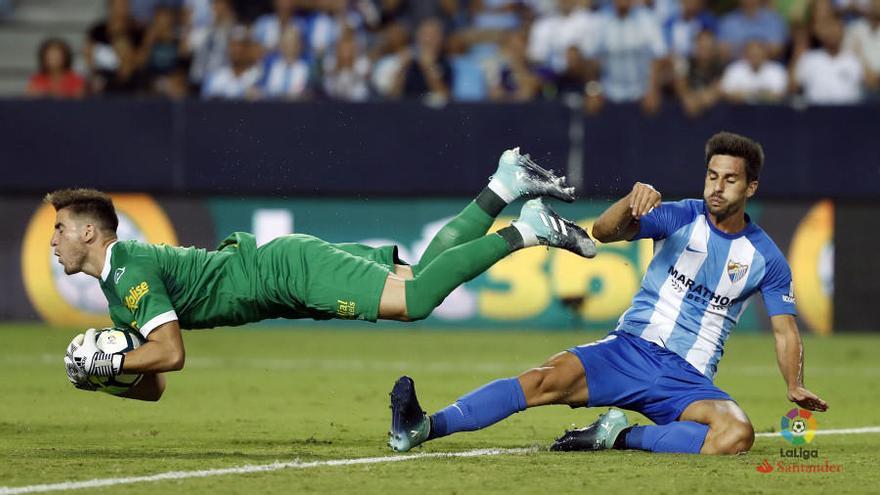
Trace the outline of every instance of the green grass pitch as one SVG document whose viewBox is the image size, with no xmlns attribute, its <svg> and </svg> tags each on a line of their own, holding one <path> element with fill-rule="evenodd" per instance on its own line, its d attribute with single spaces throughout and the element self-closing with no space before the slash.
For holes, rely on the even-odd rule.
<svg viewBox="0 0 880 495">
<path fill-rule="evenodd" d="M 186 332 L 187 364 L 182 372 L 168 375 L 168 389 L 160 403 L 145 403 L 75 390 L 67 383 L 62 363 L 63 350 L 76 331 L 32 325 L 0 325 L 0 370 L 0 489 L 52 483 L 264 464 L 291 461 L 322 461 L 393 455 L 384 444 L 389 423 L 388 392 L 395 378 L 404 373 L 414 377 L 423 407 L 432 412 L 488 380 L 514 375 L 565 348 L 597 339 L 601 334 L 579 332 L 455 331 L 321 325 L 292 328 L 269 327 Z M 638 452 L 552 453 L 545 451 L 470 458 L 427 458 L 404 462 L 330 466 L 119 485 L 64 493 L 382 493 L 620 493 L 867 493 L 880 487 L 880 433 L 818 436 L 808 447 L 819 451 L 818 461 L 780 459 L 780 449 L 789 447 L 780 436 L 759 438 L 750 454 L 733 457 L 660 455 Z M 829 402 L 830 411 L 818 416 L 820 430 L 880 425 L 880 336 L 838 335 L 831 338 L 806 337 L 806 385 Z M 742 404 L 759 432 L 778 431 L 781 416 L 792 407 L 785 399 L 785 387 L 776 367 L 772 336 L 733 333 L 716 382 Z M 456 435 L 427 444 L 415 453 L 456 452 L 485 448 L 544 448 L 568 426 L 590 423 L 600 411 L 557 406 L 526 411 L 483 431 Z M 843 473 L 758 473 L 755 467 L 767 458 L 769 462 L 828 462 L 843 465 Z M 646 422 L 630 413 L 631 420 Z"/>
</svg>

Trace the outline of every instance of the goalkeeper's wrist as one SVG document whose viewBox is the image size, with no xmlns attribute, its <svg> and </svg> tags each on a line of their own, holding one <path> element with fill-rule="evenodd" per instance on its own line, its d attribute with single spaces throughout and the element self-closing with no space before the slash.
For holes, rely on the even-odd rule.
<svg viewBox="0 0 880 495">
<path fill-rule="evenodd" d="M 89 375 L 107 377 L 116 376 L 122 373 L 125 357 L 124 353 L 119 353 L 109 354 L 101 352 L 96 352 L 93 358 L 92 364 Z"/>
</svg>

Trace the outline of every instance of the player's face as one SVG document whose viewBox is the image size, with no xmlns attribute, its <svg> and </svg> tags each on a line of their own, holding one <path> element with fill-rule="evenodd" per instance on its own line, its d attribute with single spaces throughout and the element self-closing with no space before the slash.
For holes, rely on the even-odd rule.
<svg viewBox="0 0 880 495">
<path fill-rule="evenodd" d="M 725 155 L 714 155 L 708 164 L 704 189 L 704 196 L 709 212 L 718 219 L 724 219 L 737 212 L 744 210 L 746 200 L 752 196 L 757 188 L 758 181 L 749 182 L 746 174 L 745 161 L 741 158 Z"/>
<path fill-rule="evenodd" d="M 65 273 L 69 275 L 80 272 L 87 255 L 87 244 L 83 234 L 87 226 L 75 220 L 68 209 L 62 209 L 56 213 L 55 229 L 50 243 L 57 258 L 64 268 Z"/>
</svg>

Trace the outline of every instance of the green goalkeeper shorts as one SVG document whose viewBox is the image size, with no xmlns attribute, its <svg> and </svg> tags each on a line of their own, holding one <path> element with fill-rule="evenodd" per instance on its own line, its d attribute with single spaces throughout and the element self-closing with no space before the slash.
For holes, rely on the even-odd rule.
<svg viewBox="0 0 880 495">
<path fill-rule="evenodd" d="M 281 303 L 292 311 L 280 315 L 288 318 L 307 317 L 318 319 L 338 318 L 364 320 L 373 322 L 377 320 L 381 296 L 389 273 L 393 273 L 395 264 L 403 264 L 397 256 L 397 247 L 392 245 L 377 248 L 355 243 L 333 244 L 309 235 L 295 234 L 276 239 L 257 249 L 262 292 L 276 306 Z"/>
</svg>

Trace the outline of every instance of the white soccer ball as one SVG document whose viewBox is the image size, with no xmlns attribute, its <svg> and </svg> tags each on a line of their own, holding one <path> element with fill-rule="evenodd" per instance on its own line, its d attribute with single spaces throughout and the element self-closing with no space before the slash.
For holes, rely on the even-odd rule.
<svg viewBox="0 0 880 495">
<path fill-rule="evenodd" d="M 99 350 L 106 353 L 124 353 L 134 350 L 144 343 L 145 339 L 138 333 L 129 329 L 116 327 L 117 328 L 106 328 L 99 331 L 96 338 L 96 345 Z M 123 374 L 113 377 L 89 377 L 90 382 L 96 385 L 100 391 L 113 395 L 122 395 L 141 380 L 143 374 Z"/>
</svg>

